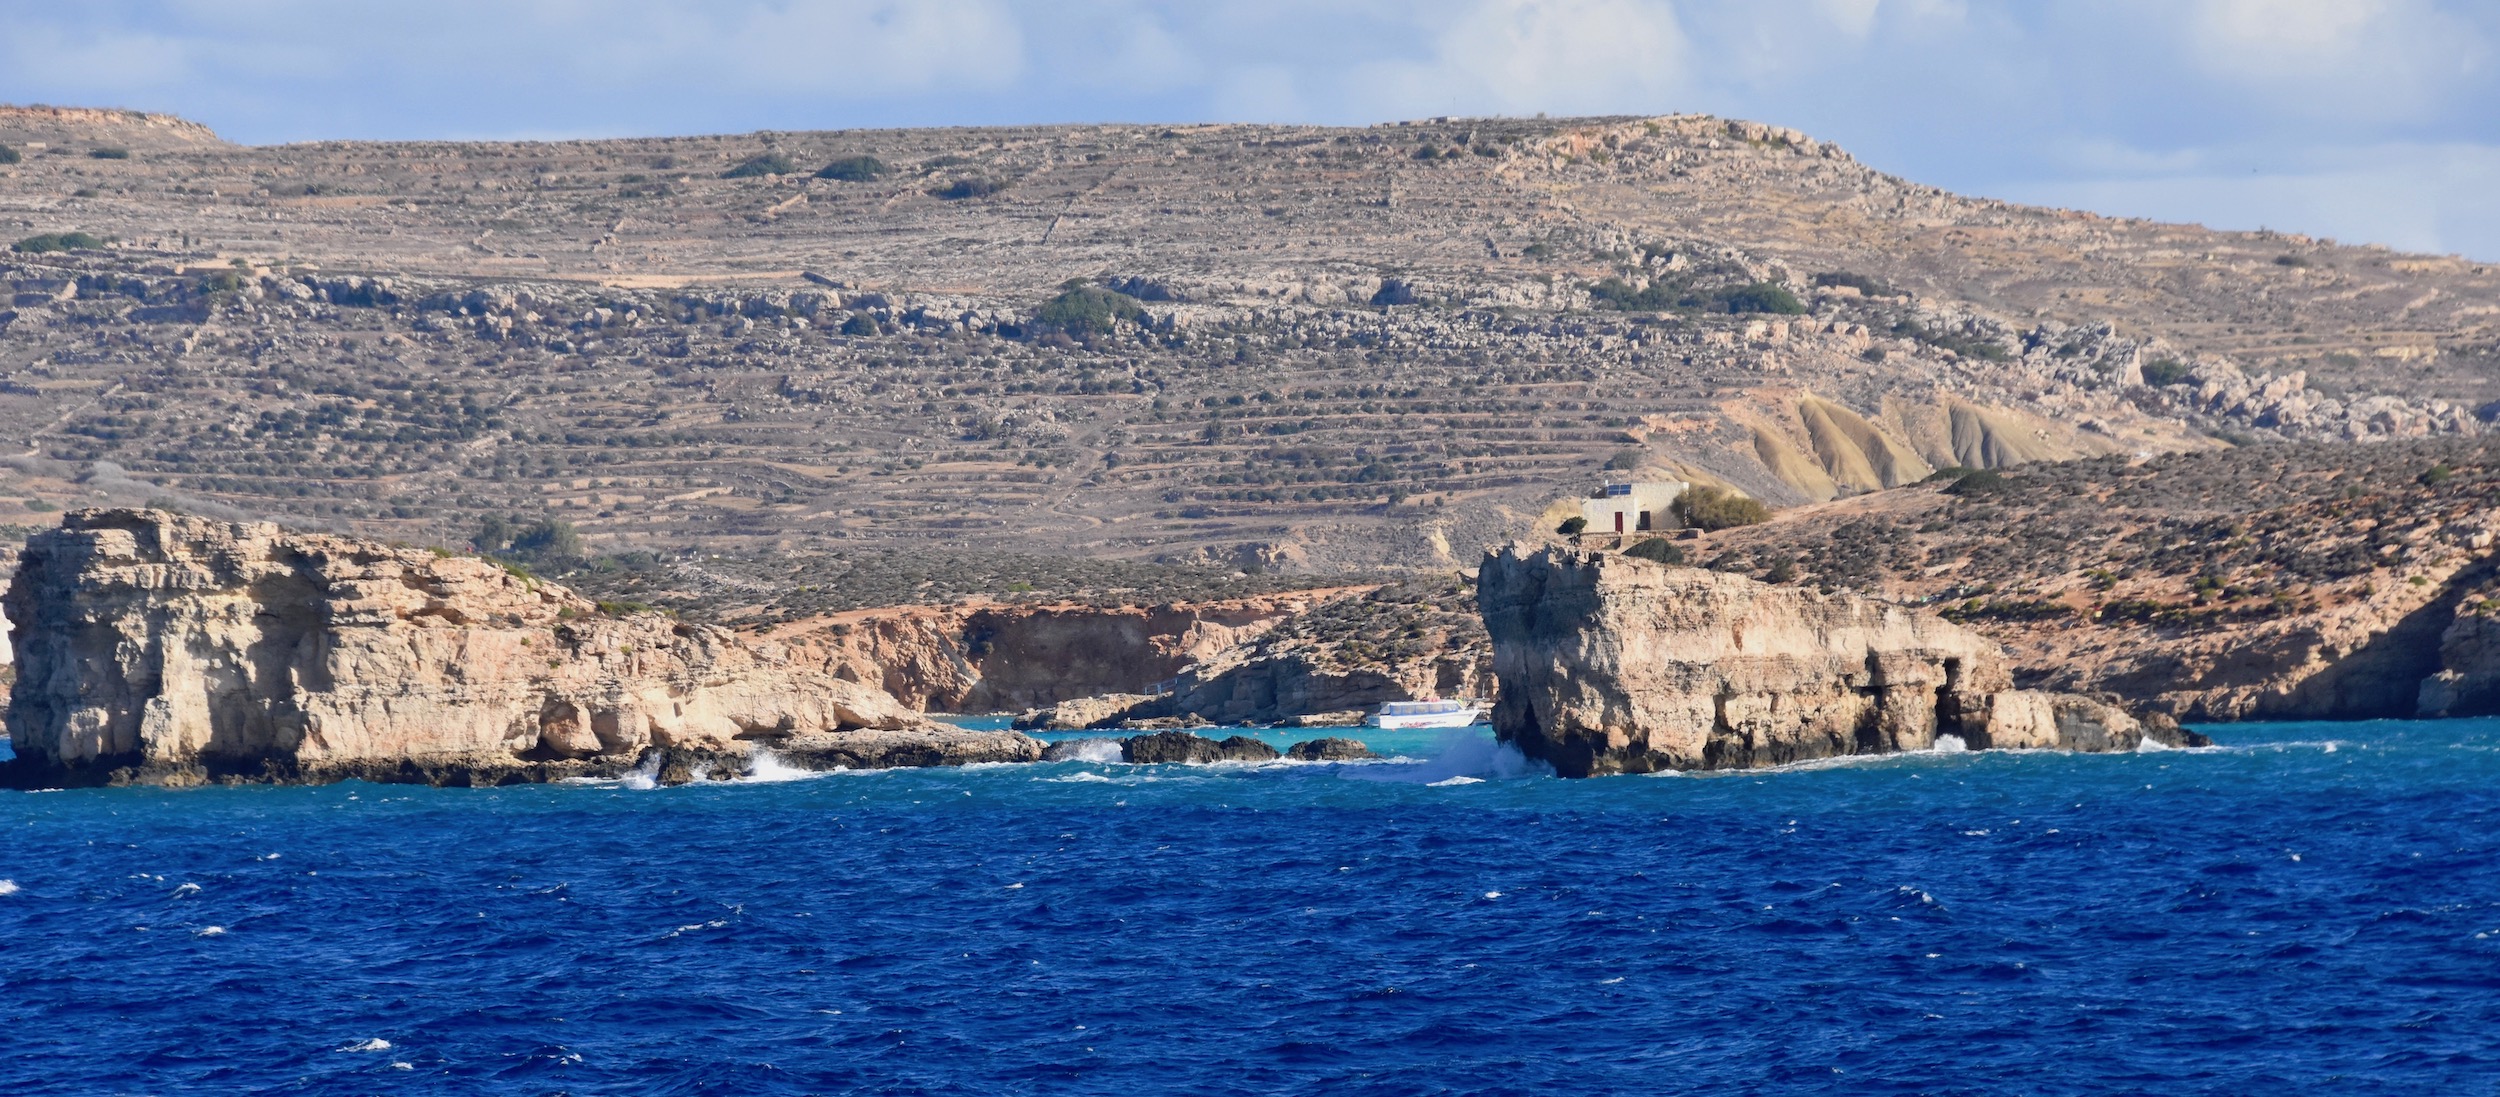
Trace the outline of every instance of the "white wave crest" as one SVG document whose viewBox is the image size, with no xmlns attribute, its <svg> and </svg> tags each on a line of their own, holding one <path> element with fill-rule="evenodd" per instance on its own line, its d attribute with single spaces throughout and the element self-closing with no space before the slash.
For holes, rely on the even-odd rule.
<svg viewBox="0 0 2500 1097">
<path fill-rule="evenodd" d="M 2140 739 L 2134 750 L 2138 753 L 2152 753 L 2173 750 L 2172 746 L 2148 735 Z"/>
<path fill-rule="evenodd" d="M 11 879 L 0 879 L 0 896 L 7 896 L 16 894 L 21 888 Z"/>
<path fill-rule="evenodd" d="M 1938 753 L 1952 753 L 1967 752 L 1969 748 L 1966 741 L 1958 736 L 1947 734 L 1940 734 L 1936 737 L 1931 750 Z"/>
<path fill-rule="evenodd" d="M 1427 787 L 1452 787 L 1484 783 L 1484 779 L 1472 776 L 1460 775 L 1433 781 L 1427 783 Z"/>
<path fill-rule="evenodd" d="M 1117 739 L 1084 739 L 1072 745 L 1071 756 L 1065 760 L 1096 764 L 1119 763 L 1124 759 L 1121 744 Z"/>
<path fill-rule="evenodd" d="M 335 1049 L 338 1052 L 374 1052 L 390 1050 L 394 1047 L 389 1041 L 378 1038 L 369 1038 L 364 1040 L 348 1044 Z"/>
<path fill-rule="evenodd" d="M 744 779 L 753 782 L 770 783 L 809 780 L 828 776 L 825 772 L 806 769 L 790 764 L 768 749 L 757 748 L 750 757 Z"/>
<path fill-rule="evenodd" d="M 210 925 L 194 931 L 196 936 L 222 936 L 228 932 L 224 926 Z"/>
</svg>

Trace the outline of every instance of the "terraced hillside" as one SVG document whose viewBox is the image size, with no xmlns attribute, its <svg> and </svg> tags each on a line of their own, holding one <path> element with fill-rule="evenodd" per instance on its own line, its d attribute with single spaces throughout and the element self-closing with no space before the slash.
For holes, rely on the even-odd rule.
<svg viewBox="0 0 2500 1097">
<path fill-rule="evenodd" d="M 1120 557 L 1273 572 L 1468 562 L 1607 470 L 1654 469 L 1793 504 L 1910 483 L 1935 470 L 2293 438 L 2352 440 L 2479 432 L 2500 338 L 2500 277 L 2486 266 L 2266 234 L 2229 234 L 1963 199 L 1883 175 L 1800 133 L 1718 119 L 1459 120 L 1353 129 L 1236 126 L 962 129 L 515 143 L 336 143 L 249 149 L 157 115 L 1 110 L 0 212 L 25 237 L 83 231 L 112 245 L 9 254 L 10 309 L 0 313 L 0 432 L 24 494 L 51 503 L 103 491 L 454 544 L 489 516 L 563 517 L 608 551 L 812 553 L 865 544 Z"/>
</svg>

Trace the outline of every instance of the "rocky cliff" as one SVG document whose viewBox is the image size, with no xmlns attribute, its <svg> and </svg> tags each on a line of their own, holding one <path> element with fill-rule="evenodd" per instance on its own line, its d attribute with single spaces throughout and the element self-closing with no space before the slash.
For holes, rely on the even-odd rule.
<svg viewBox="0 0 2500 1097">
<path fill-rule="evenodd" d="M 926 723 L 887 695 L 795 660 L 786 646 L 648 613 L 613 617 L 582 597 L 483 560 L 344 537 L 287 533 L 272 524 L 211 521 L 146 510 L 85 510 L 29 540 L 5 603 L 20 670 L 7 720 L 15 753 L 11 782 L 379 779 L 473 783 L 621 772 L 659 749 L 730 763 L 761 744 L 800 765 L 921 765 L 1037 758 L 1039 746 L 1021 735 L 965 732 Z"/>
<path fill-rule="evenodd" d="M 1498 735 L 1567 775 L 1753 767 L 1826 757 L 1928 749 L 1948 734 L 1973 747 L 2055 747 L 2086 750 L 2132 749 L 2148 735 L 2181 743 L 2174 725 L 2147 726 L 2115 708 L 2078 696 L 2016 690 L 1995 643 L 1926 612 L 1852 595 L 1827 595 L 1694 568 L 1671 567 L 1617 554 L 1511 546 L 1486 557 L 1478 590 L 1500 687 L 1493 720 Z"/>
<path fill-rule="evenodd" d="M 1020 716 L 1019 726 L 1075 728 L 1149 724 L 1351 724 L 1379 703 L 1430 697 L 1483 697 L 1492 694 L 1491 653 L 1468 592 L 1456 579 L 1416 579 L 1325 601 L 1252 634 L 1247 641 L 1205 652 L 1173 678 L 1166 693 L 1154 696 L 1097 696 L 1064 702 Z"/>
<path fill-rule="evenodd" d="M 1269 596 L 1147 606 L 1033 605 L 918 606 L 860 611 L 794 623 L 774 634 L 833 676 L 883 689 L 914 709 L 948 712 L 987 712 L 1019 710 L 1108 693 L 1142 692 L 1181 673 L 1184 669 L 1250 642 L 1275 624 L 1336 598 L 1360 595 L 1370 587 L 1317 589 Z"/>
</svg>

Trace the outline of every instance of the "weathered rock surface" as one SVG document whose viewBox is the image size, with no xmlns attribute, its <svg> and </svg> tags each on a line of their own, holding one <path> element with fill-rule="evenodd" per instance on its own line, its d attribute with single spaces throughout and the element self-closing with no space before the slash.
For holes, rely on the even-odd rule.
<svg viewBox="0 0 2500 1097">
<path fill-rule="evenodd" d="M 1123 740 L 1123 761 L 1135 764 L 1201 764 L 1230 761 L 1260 762 L 1277 760 L 1279 753 L 1274 747 L 1252 737 L 1236 735 L 1217 741 L 1183 731 L 1162 731 Z"/>
<path fill-rule="evenodd" d="M 2080 750 L 2130 750 L 2149 734 L 2189 742 L 2180 732 L 2149 728 L 2121 712 L 2085 698 L 2015 690 L 1996 644 L 1928 613 L 1853 595 L 1827 595 L 1705 570 L 1665 566 L 1621 555 L 1513 546 L 1490 554 L 1480 572 L 1479 593 L 1501 686 L 1492 719 L 1498 736 L 1567 775 L 1756 767 L 1826 757 L 1930 749 L 1943 734 L 1975 747 L 2051 747 Z"/>
<path fill-rule="evenodd" d="M 1040 745 L 1022 735 L 963 731 L 928 723 L 883 693 L 796 662 L 784 646 L 650 614 L 611 618 L 581 597 L 480 560 L 344 537 L 288 533 L 271 524 L 221 522 L 145 510 L 73 512 L 59 529 L 31 537 L 5 601 L 20 670 L 7 720 L 15 753 L 12 782 L 373 779 L 482 784 L 623 771 L 651 750 L 742 755 L 762 743 L 790 763 L 812 767 L 922 765 L 1035 759 Z"/>
<path fill-rule="evenodd" d="M 1377 758 L 1376 754 L 1362 742 L 1345 738 L 1329 737 L 1292 744 L 1285 752 L 1285 757 L 1301 761 L 1356 761 Z"/>
<path fill-rule="evenodd" d="M 1026 711 L 1014 719 L 1013 726 L 1020 730 L 1044 730 L 1063 731 L 1092 729 L 1116 724 L 1128 711 L 1154 699 L 1149 695 L 1116 693 L 1061 701 L 1056 704 Z"/>
<path fill-rule="evenodd" d="M 1325 600 L 1367 589 L 1324 589 L 1270 596 L 1149 606 L 1023 605 L 912 607 L 851 612 L 782 629 L 785 640 L 835 676 L 880 688 L 912 707 L 927 711 L 984 712 L 1045 708 L 1072 700 L 1145 691 L 1193 664 L 1251 641 L 1270 627 Z"/>
</svg>

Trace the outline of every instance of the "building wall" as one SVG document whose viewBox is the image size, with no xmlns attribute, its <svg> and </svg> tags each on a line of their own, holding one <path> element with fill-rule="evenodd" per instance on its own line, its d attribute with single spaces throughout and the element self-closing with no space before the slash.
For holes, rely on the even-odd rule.
<svg viewBox="0 0 2500 1097">
<path fill-rule="evenodd" d="M 1671 505 L 1690 486 L 1682 481 L 1633 483 L 1627 494 L 1583 500 L 1583 513 L 1589 534 L 1608 535 L 1670 530 L 1679 527 Z M 1644 512 L 1649 517 L 1646 527 L 1641 521 Z"/>
</svg>

